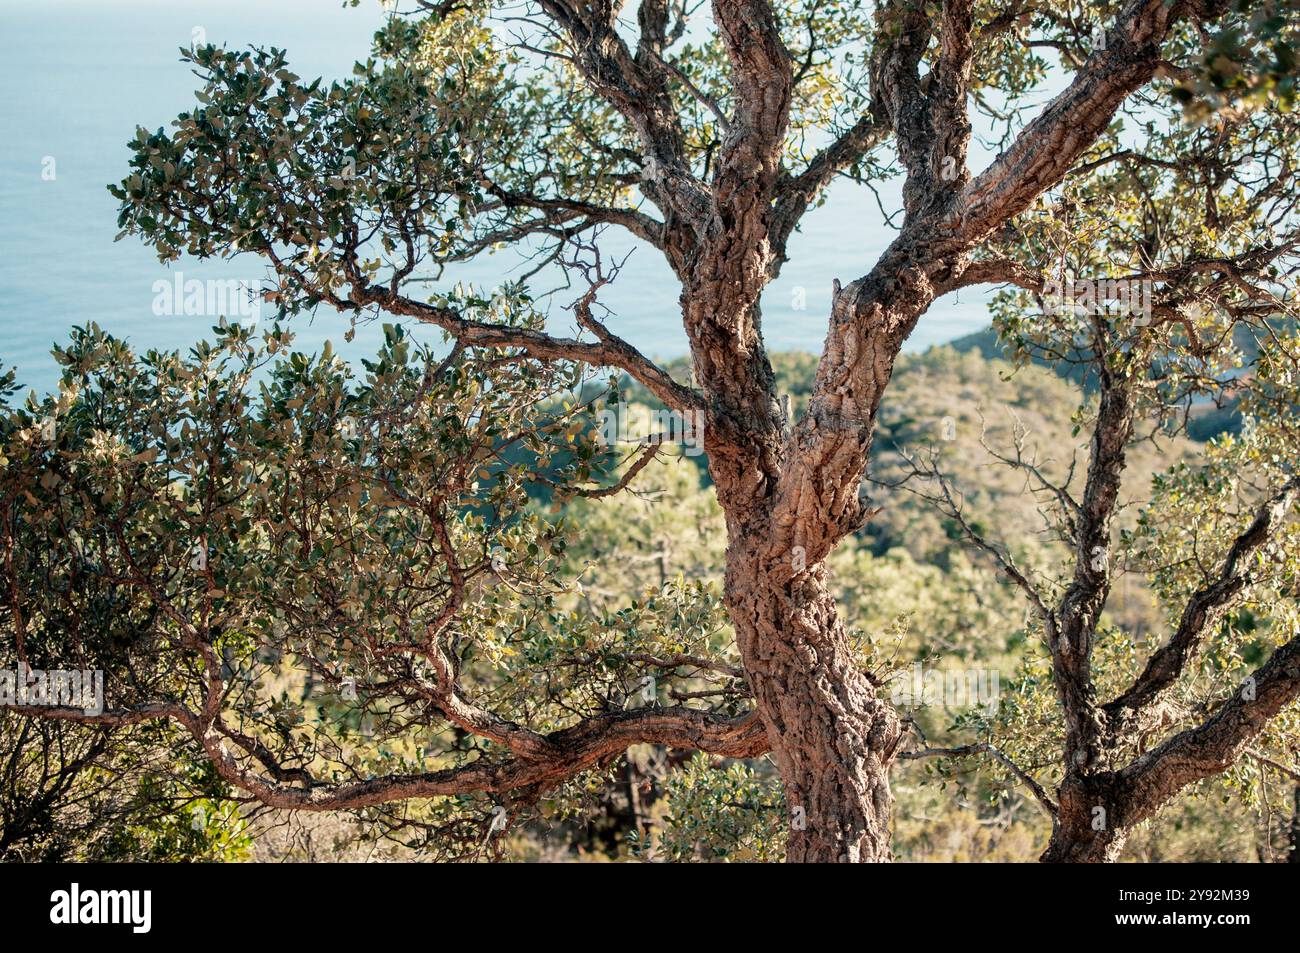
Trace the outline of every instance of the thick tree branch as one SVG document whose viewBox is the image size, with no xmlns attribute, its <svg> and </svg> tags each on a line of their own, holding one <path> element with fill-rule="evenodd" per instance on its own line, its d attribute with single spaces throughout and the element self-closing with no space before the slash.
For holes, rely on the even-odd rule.
<svg viewBox="0 0 1300 953">
<path fill-rule="evenodd" d="M 930 197 L 932 181 L 929 164 L 932 131 L 930 127 L 928 105 L 918 68 L 931 40 L 931 24 L 922 5 L 911 0 L 893 0 L 878 10 L 876 20 L 876 45 L 871 64 L 872 109 L 876 120 L 893 131 L 899 156 L 908 173 L 904 188 L 904 207 L 910 213 Z"/>
<path fill-rule="evenodd" d="M 709 193 L 689 170 L 680 118 L 672 101 L 669 83 L 671 74 L 659 59 L 654 22 L 655 9 L 648 11 L 652 28 L 646 40 L 647 48 L 634 55 L 616 29 L 616 10 L 608 0 L 591 3 L 576 3 L 571 0 L 541 0 L 541 8 L 566 34 L 574 50 L 574 61 L 594 91 L 620 112 L 636 132 L 643 150 L 643 191 L 667 213 L 670 209 L 695 231 L 702 229 L 710 211 Z"/>
<path fill-rule="evenodd" d="M 873 149 L 887 139 L 891 131 L 889 125 L 869 114 L 863 116 L 833 142 L 818 153 L 799 174 L 785 178 L 778 187 L 778 197 L 772 213 L 772 242 L 779 258 L 804 213 L 836 176 L 859 161 Z"/>
<path fill-rule="evenodd" d="M 941 187 L 960 188 L 968 178 L 966 157 L 971 131 L 967 101 L 974 52 L 972 0 L 943 0 L 941 17 L 939 62 L 930 83 L 930 124 L 933 143 L 931 148 L 930 173 Z"/>
<path fill-rule="evenodd" d="M 1214 614 L 1251 583 L 1253 574 L 1248 564 L 1250 557 L 1261 549 L 1276 533 L 1281 522 L 1300 494 L 1300 476 L 1289 482 L 1259 508 L 1250 526 L 1235 539 L 1220 567 L 1217 577 L 1191 595 L 1182 614 L 1178 628 L 1165 645 L 1153 653 L 1142 673 L 1128 690 L 1104 707 L 1111 732 L 1119 731 L 1131 719 L 1158 701 L 1161 695 L 1179 679 L 1187 664 L 1194 656 L 1209 623 Z"/>
<path fill-rule="evenodd" d="M 713 0 L 714 15 L 731 64 L 734 95 L 733 117 L 728 125 L 714 175 L 714 190 L 719 212 L 733 231 L 766 233 L 772 194 L 775 189 L 789 116 L 793 83 L 791 58 L 783 43 L 774 13 L 768 0 Z"/>
<path fill-rule="evenodd" d="M 948 227 L 964 242 L 976 241 L 1031 205 L 1037 196 L 1059 182 L 1105 130 L 1125 98 L 1152 79 L 1161 63 L 1160 46 L 1180 19 L 1206 20 L 1219 15 L 1221 4 L 1160 0 L 1130 0 L 1105 36 L 1104 48 L 1093 53 L 1065 89 L 1024 129 L 1006 151 L 964 189 Z"/>
<path fill-rule="evenodd" d="M 1099 356 L 1096 365 L 1100 382 L 1100 400 L 1092 438 L 1084 492 L 1075 517 L 1074 576 L 1056 609 L 1057 636 L 1052 645 L 1054 676 L 1065 714 L 1067 770 L 1081 769 L 1095 762 L 1099 751 L 1099 722 L 1090 667 L 1094 634 L 1111 588 L 1111 530 L 1126 462 L 1126 449 L 1133 432 L 1135 410 L 1131 382 L 1110 367 L 1106 358 L 1110 344 L 1103 320 L 1094 320 L 1094 338 Z"/>
<path fill-rule="evenodd" d="M 1201 725 L 1178 734 L 1116 774 L 1112 782 L 1122 796 L 1116 803 L 1123 805 L 1122 824 L 1131 825 L 1151 816 L 1179 790 L 1189 784 L 1224 771 L 1239 759 L 1252 741 L 1282 709 L 1300 697 L 1300 637 L 1286 643 Z"/>
<path fill-rule="evenodd" d="M 434 772 L 387 776 L 354 783 L 307 782 L 305 772 L 266 764 L 265 751 L 243 738 L 237 745 L 267 770 L 265 774 L 255 771 L 224 747 L 225 731 L 206 730 L 200 717 L 178 705 L 160 704 L 88 715 L 78 709 L 3 706 L 26 715 L 99 725 L 127 725 L 168 717 L 189 729 L 202 746 L 219 774 L 227 781 L 270 807 L 312 811 L 355 809 L 405 799 L 478 793 L 503 794 L 519 791 L 541 793 L 582 772 L 597 767 L 637 744 L 656 744 L 736 758 L 755 758 L 768 750 L 768 738 L 761 719 L 754 713 L 732 718 L 685 707 L 651 708 L 599 715 L 544 736 L 547 752 L 538 758 L 510 757 L 499 760 L 483 759 L 463 766 Z"/>
</svg>

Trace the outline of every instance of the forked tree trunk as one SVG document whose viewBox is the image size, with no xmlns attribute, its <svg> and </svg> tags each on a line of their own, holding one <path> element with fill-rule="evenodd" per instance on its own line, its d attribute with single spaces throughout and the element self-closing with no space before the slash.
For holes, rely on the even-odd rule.
<svg viewBox="0 0 1300 953">
<path fill-rule="evenodd" d="M 1099 787 L 1077 779 L 1067 779 L 1060 789 L 1058 810 L 1049 844 L 1039 860 L 1049 863 L 1110 863 L 1117 861 L 1127 839 L 1127 829 L 1119 825 L 1114 802 L 1101 795 Z"/>
<path fill-rule="evenodd" d="M 780 410 L 772 370 L 762 346 L 759 295 L 769 276 L 770 255 L 761 216 L 749 217 L 756 234 L 729 230 L 709 252 L 696 258 L 681 299 L 696 374 L 722 424 L 708 444 L 710 473 L 728 526 L 726 601 L 749 684 L 769 735 L 789 810 L 788 860 L 799 862 L 864 862 L 890 860 L 891 795 L 887 776 L 901 739 L 901 725 L 894 709 L 877 697 L 837 613 L 820 558 L 804 558 L 807 547 L 819 544 L 821 556 L 862 521 L 857 492 L 869 445 L 878 391 L 865 400 L 843 448 L 826 454 L 837 461 L 823 477 L 792 490 L 786 468 L 790 424 Z M 905 331 L 877 357 L 881 390 Z"/>
</svg>

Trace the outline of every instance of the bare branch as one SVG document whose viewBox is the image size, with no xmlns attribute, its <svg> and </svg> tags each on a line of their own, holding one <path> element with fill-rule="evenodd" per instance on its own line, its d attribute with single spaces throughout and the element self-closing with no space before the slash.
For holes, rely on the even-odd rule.
<svg viewBox="0 0 1300 953">
<path fill-rule="evenodd" d="M 556 337 L 544 332 L 469 319 L 450 309 L 417 301 L 394 293 L 390 289 L 372 284 L 364 284 L 354 287 L 351 300 L 335 299 L 330 302 L 344 310 L 357 310 L 374 304 L 391 313 L 414 318 L 444 329 L 464 347 L 518 348 L 537 359 L 574 361 L 597 367 L 611 367 L 624 370 L 673 410 L 705 409 L 704 397 L 693 389 L 679 384 L 665 371 L 624 340 L 606 331 L 602 339 L 595 343 Z"/>
<path fill-rule="evenodd" d="M 1026 772 L 1017 765 L 1002 751 L 990 743 L 979 743 L 954 747 L 942 748 L 927 747 L 922 749 L 900 753 L 899 758 L 905 760 L 914 760 L 930 757 L 966 757 L 981 754 L 989 755 L 1002 764 L 1015 776 L 1027 786 L 1038 803 L 1049 816 L 1055 818 L 1059 809 L 1042 786 Z"/>
</svg>

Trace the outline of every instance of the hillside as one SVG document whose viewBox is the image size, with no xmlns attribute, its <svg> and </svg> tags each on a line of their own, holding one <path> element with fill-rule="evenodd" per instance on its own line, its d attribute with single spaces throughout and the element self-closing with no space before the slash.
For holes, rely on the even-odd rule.
<svg viewBox="0 0 1300 953">
<path fill-rule="evenodd" d="M 1236 400 L 1228 399 L 1221 408 L 1207 402 L 1194 406 L 1189 413 L 1186 430 L 1188 438 L 1203 443 L 1223 433 L 1240 433 L 1241 419 Z M 1007 353 L 994 328 L 989 327 L 955 339 L 947 345 L 960 353 L 976 352 L 988 360 L 1006 360 Z M 1082 384 L 1091 390 L 1082 368 L 1063 365 L 1055 365 L 1045 361 L 1034 360 L 1034 365 L 1046 368 L 1077 385 Z M 1257 355 L 1258 349 L 1255 340 L 1245 333 L 1238 335 L 1237 344 L 1250 361 Z"/>
</svg>

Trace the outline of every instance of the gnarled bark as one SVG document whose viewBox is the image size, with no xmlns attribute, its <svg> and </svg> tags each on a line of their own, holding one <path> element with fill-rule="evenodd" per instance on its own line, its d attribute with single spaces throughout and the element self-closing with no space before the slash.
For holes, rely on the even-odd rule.
<svg viewBox="0 0 1300 953">
<path fill-rule="evenodd" d="M 890 860 L 891 797 L 888 774 L 902 735 L 899 719 L 891 706 L 878 697 L 850 643 L 819 565 L 792 572 L 785 567 L 762 564 L 776 557 L 765 540 L 740 539 L 728 573 L 727 600 L 737 631 L 739 647 L 758 708 L 766 724 L 774 758 L 783 782 L 790 825 L 787 859 L 798 862 L 854 862 Z"/>
<path fill-rule="evenodd" d="M 1129 828 L 1119 823 L 1120 803 L 1116 802 L 1111 775 L 1084 778 L 1072 777 L 1061 786 L 1051 839 L 1040 859 L 1045 863 L 1107 863 L 1116 861 L 1125 843 Z"/>
</svg>

